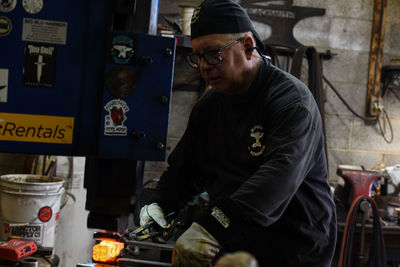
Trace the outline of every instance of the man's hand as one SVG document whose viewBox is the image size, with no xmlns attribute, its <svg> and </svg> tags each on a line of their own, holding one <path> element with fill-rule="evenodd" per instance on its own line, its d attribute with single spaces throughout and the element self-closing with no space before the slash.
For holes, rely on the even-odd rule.
<svg viewBox="0 0 400 267">
<path fill-rule="evenodd" d="M 143 226 L 149 223 L 153 220 L 159 225 L 163 228 L 166 229 L 170 227 L 170 226 L 166 220 L 165 217 L 164 213 L 160 206 L 156 203 L 151 203 L 153 204 L 143 206 L 140 211 L 140 226 Z"/>
<path fill-rule="evenodd" d="M 178 238 L 175 244 L 173 251 L 172 262 L 173 266 L 184 266 L 201 267 L 208 266 L 219 251 L 220 247 L 218 241 L 208 232 L 200 225 L 195 222 Z"/>
<path fill-rule="evenodd" d="M 230 254 L 226 254 L 218 260 L 214 266 L 215 267 L 257 267 L 259 266 L 257 261 L 254 256 L 249 253 L 245 251 L 238 251 Z"/>
</svg>

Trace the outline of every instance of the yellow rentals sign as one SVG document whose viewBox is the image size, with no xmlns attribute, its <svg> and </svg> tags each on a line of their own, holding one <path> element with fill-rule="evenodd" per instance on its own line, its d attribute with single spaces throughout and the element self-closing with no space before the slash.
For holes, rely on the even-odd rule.
<svg viewBox="0 0 400 267">
<path fill-rule="evenodd" d="M 0 113 L 0 141 L 14 141 L 27 142 L 50 143 L 72 144 L 73 139 L 74 117 L 49 116 L 45 115 L 18 114 L 16 113 Z"/>
</svg>

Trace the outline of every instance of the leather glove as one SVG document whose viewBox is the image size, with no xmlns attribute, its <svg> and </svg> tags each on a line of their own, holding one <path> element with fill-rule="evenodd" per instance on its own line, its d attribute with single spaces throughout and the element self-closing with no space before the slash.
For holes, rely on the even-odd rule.
<svg viewBox="0 0 400 267">
<path fill-rule="evenodd" d="M 256 259 L 255 260 L 254 256 L 247 252 L 243 251 L 238 251 L 233 253 L 224 255 L 224 256 L 219 259 L 218 260 L 214 266 L 215 267 L 257 267 L 259 266 Z"/>
<path fill-rule="evenodd" d="M 217 240 L 198 223 L 194 222 L 178 239 L 176 242 L 173 250 L 172 263 L 173 266 L 182 266 L 201 267 L 208 266 L 219 251 L 220 250 L 220 246 Z"/>
<path fill-rule="evenodd" d="M 166 229 L 170 227 L 170 226 L 166 220 L 165 217 L 164 213 L 160 206 L 156 203 L 151 203 L 153 204 L 143 206 L 140 211 L 139 218 L 140 216 L 140 226 L 143 226 L 147 224 L 153 220 L 159 225 L 163 228 Z"/>
</svg>

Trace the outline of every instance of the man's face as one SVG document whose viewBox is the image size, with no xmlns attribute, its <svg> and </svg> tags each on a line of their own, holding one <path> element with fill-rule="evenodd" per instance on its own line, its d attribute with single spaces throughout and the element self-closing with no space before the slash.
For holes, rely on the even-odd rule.
<svg viewBox="0 0 400 267">
<path fill-rule="evenodd" d="M 211 86 L 216 92 L 232 95 L 241 93 L 248 89 L 244 85 L 246 80 L 245 76 L 246 65 L 245 67 L 246 61 L 245 50 L 241 41 L 233 43 L 221 52 L 220 56 L 222 60 L 219 64 L 215 65 L 208 64 L 202 57 L 198 63 L 201 73 L 207 84 Z M 225 35 L 219 34 L 212 34 L 199 37 L 192 40 L 193 52 L 200 55 L 204 54 L 206 52 L 218 50 L 236 40 L 227 39 Z"/>
</svg>

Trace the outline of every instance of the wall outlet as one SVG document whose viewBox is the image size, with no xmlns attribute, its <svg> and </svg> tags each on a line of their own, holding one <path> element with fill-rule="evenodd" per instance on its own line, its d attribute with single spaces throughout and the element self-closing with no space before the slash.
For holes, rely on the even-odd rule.
<svg viewBox="0 0 400 267">
<path fill-rule="evenodd" d="M 382 97 L 379 96 L 379 97 L 372 95 L 370 100 L 369 111 L 369 115 L 372 116 L 378 116 L 378 113 L 382 111 L 383 109 L 383 102 Z"/>
</svg>

